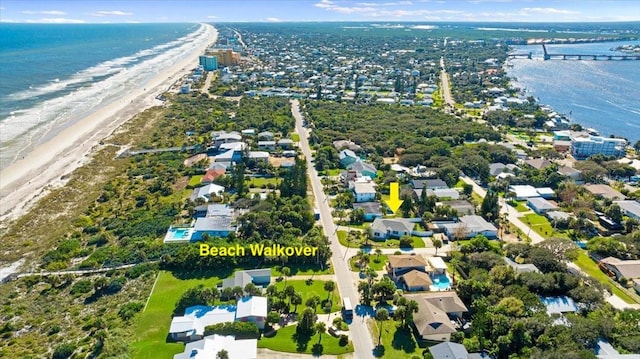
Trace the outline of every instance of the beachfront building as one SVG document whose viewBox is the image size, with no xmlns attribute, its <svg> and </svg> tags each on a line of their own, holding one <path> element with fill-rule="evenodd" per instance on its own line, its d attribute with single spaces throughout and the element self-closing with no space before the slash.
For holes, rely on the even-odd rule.
<svg viewBox="0 0 640 359">
<path fill-rule="evenodd" d="M 621 157 L 625 155 L 625 149 L 627 142 L 625 139 L 615 138 L 607 138 L 599 136 L 589 136 L 587 137 L 572 137 L 571 142 L 572 148 L 571 153 L 576 159 L 581 160 L 585 159 L 593 155 L 600 154 L 607 156 Z"/>
<path fill-rule="evenodd" d="M 203 55 L 199 56 L 199 65 L 201 65 L 205 71 L 214 71 L 218 69 L 218 59 L 216 56 L 206 55 Z"/>
</svg>

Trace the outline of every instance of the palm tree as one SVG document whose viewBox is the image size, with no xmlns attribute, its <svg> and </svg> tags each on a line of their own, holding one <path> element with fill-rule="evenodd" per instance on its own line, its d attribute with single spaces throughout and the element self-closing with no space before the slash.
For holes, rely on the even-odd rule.
<svg viewBox="0 0 640 359">
<path fill-rule="evenodd" d="M 376 311 L 376 315 L 375 317 L 376 319 L 379 323 L 380 329 L 379 336 L 378 345 L 381 345 L 382 326 L 382 322 L 388 320 L 389 318 L 389 314 L 386 308 L 381 308 Z"/>
<path fill-rule="evenodd" d="M 377 256 L 377 259 L 379 262 L 380 256 L 382 254 L 382 250 L 380 248 L 377 248 L 376 247 L 375 252 Z"/>
<path fill-rule="evenodd" d="M 286 285 L 287 277 L 291 275 L 291 269 L 288 267 L 282 267 L 280 271 L 283 276 L 284 276 L 285 280 L 285 287 Z"/>
<path fill-rule="evenodd" d="M 222 349 L 216 353 L 216 359 L 229 359 L 229 356 L 228 351 L 224 350 L 226 349 Z"/>
<path fill-rule="evenodd" d="M 302 304 L 302 298 L 301 294 L 296 292 L 295 294 L 290 297 L 290 302 L 293 306 L 294 304 L 294 311 L 292 312 L 297 312 L 297 309 L 298 305 Z"/>
<path fill-rule="evenodd" d="M 443 241 L 437 238 L 432 238 L 431 240 L 434 247 L 436 251 L 435 250 L 435 254 L 437 257 L 437 253 L 438 249 L 442 247 L 443 245 Z"/>
<path fill-rule="evenodd" d="M 328 295 L 327 300 L 329 300 L 331 296 L 331 294 L 335 289 L 335 283 L 332 281 L 328 281 L 324 283 L 324 290 L 327 291 Z"/>
<path fill-rule="evenodd" d="M 318 343 L 322 342 L 321 341 L 322 334 L 326 332 L 326 324 L 323 322 L 317 322 L 315 328 L 316 326 L 316 331 L 317 331 L 319 335 L 319 339 Z"/>
</svg>

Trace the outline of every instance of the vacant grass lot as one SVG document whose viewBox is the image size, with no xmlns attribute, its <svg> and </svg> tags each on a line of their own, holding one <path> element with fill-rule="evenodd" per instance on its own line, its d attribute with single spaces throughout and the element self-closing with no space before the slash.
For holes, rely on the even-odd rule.
<svg viewBox="0 0 640 359">
<path fill-rule="evenodd" d="M 376 253 L 371 253 L 370 256 L 369 267 L 377 271 L 383 270 L 388 258 L 386 255 L 382 254 L 379 257 Z M 357 266 L 358 258 L 355 256 L 350 258 L 349 262 L 351 270 L 355 272 L 359 272 L 361 268 Z"/>
<path fill-rule="evenodd" d="M 195 175 L 190 178 L 188 185 L 192 187 L 195 187 L 200 185 L 203 177 L 205 177 L 202 175 Z"/>
<path fill-rule="evenodd" d="M 177 302 L 185 291 L 201 284 L 214 287 L 221 279 L 215 276 L 204 275 L 195 277 L 191 279 L 180 279 L 171 272 L 161 270 L 145 311 L 139 314 L 135 320 L 135 331 L 137 340 L 131 344 L 133 358 L 146 359 L 172 359 L 174 355 L 184 350 L 184 345 L 180 343 L 167 343 L 167 338 L 173 311 Z"/>
<path fill-rule="evenodd" d="M 539 215 L 535 213 L 531 213 L 519 218 L 523 221 L 522 222 L 529 225 L 533 231 L 534 231 L 545 238 L 557 237 L 564 238 L 568 238 L 568 235 L 562 231 L 558 231 L 554 230 L 551 224 L 545 216 Z"/>
<path fill-rule="evenodd" d="M 328 298 L 328 294 L 324 289 L 324 285 L 325 281 L 315 280 L 309 286 L 305 280 L 287 280 L 286 282 L 283 280 L 276 284 L 277 288 L 280 290 L 284 290 L 285 286 L 292 285 L 295 289 L 296 292 L 302 294 L 302 305 L 299 305 L 297 309 L 297 313 L 301 314 L 306 307 L 305 304 L 307 300 L 315 295 L 319 296 L 323 302 Z M 333 291 L 331 296 L 332 302 L 331 312 L 339 311 L 341 307 L 341 303 L 336 284 L 336 289 Z M 317 313 L 324 313 L 321 303 L 317 309 Z M 292 311 L 293 307 L 291 307 Z"/>
<path fill-rule="evenodd" d="M 408 358 L 415 355 L 422 357 L 422 350 L 418 345 L 410 329 L 399 328 L 400 322 L 393 320 L 388 320 L 381 323 L 382 329 L 381 345 L 376 347 L 374 351 L 374 356 L 381 358 Z M 367 323 L 372 336 L 374 345 L 378 345 L 378 338 L 380 334 L 380 323 L 373 319 L 368 319 Z"/>
<path fill-rule="evenodd" d="M 331 355 L 338 355 L 353 352 L 354 350 L 353 345 L 350 341 L 346 347 L 338 346 L 339 339 L 332 336 L 327 333 L 322 334 L 321 338 L 316 334 L 304 340 L 298 341 L 296 335 L 296 325 L 291 325 L 278 330 L 274 336 L 268 338 L 263 336 L 258 342 L 258 348 L 267 348 L 276 351 L 294 353 L 299 353 L 312 354 L 312 347 L 321 339 L 320 343 L 323 347 L 322 354 Z"/>
<path fill-rule="evenodd" d="M 273 177 L 269 178 L 265 177 L 251 177 L 247 182 L 249 186 L 258 187 L 266 186 L 270 184 L 270 185 L 277 186 L 280 182 L 277 178 Z"/>
</svg>

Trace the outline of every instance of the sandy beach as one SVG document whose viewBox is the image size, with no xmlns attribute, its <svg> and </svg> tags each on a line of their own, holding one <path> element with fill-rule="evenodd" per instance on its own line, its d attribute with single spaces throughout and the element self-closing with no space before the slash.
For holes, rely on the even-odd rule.
<svg viewBox="0 0 640 359">
<path fill-rule="evenodd" d="M 218 33 L 212 25 L 206 25 L 205 35 L 196 40 L 201 44 L 185 58 L 168 68 L 164 69 L 153 78 L 119 100 L 98 109 L 93 113 L 65 129 L 49 141 L 39 146 L 22 158 L 0 172 L 0 222 L 18 218 L 53 188 L 65 185 L 65 176 L 91 159 L 91 150 L 121 125 L 138 113 L 148 108 L 162 103 L 155 98 L 195 67 L 198 62 L 198 56 L 202 54 L 206 48 L 217 40 Z"/>
</svg>

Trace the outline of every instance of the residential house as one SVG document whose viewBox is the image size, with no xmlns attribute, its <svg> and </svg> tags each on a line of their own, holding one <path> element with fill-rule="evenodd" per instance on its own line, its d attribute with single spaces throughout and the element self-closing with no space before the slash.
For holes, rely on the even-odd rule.
<svg viewBox="0 0 640 359">
<path fill-rule="evenodd" d="M 353 206 L 354 210 L 357 209 L 362 209 L 364 212 L 364 220 L 369 222 L 382 217 L 381 206 L 380 202 L 362 202 L 358 203 L 354 203 Z"/>
<path fill-rule="evenodd" d="M 345 150 L 340 151 L 338 156 L 340 162 L 342 166 L 346 167 L 351 164 L 359 160 L 359 158 L 356 154 L 356 153 L 351 150 L 347 149 L 343 149 Z"/>
<path fill-rule="evenodd" d="M 275 150 L 276 144 L 276 142 L 272 140 L 265 140 L 263 141 L 258 141 L 258 149 L 261 150 L 267 150 L 272 151 L 270 150 Z"/>
<path fill-rule="evenodd" d="M 186 308 L 184 315 L 173 317 L 171 323 L 169 331 L 169 336 L 176 341 L 183 341 L 187 342 L 200 339 L 204 336 L 204 328 L 215 324 L 234 321 L 236 308 L 233 306 L 225 305 L 212 307 L 210 306 L 197 305 Z"/>
<path fill-rule="evenodd" d="M 509 187 L 509 191 L 513 192 L 515 195 L 515 199 L 518 200 L 526 200 L 527 198 L 536 197 L 540 197 L 540 195 L 533 186 L 527 185 L 513 185 Z"/>
<path fill-rule="evenodd" d="M 358 160 L 346 166 L 347 169 L 351 171 L 356 171 L 362 176 L 366 176 L 372 179 L 376 178 L 377 174 L 377 169 L 371 164 L 367 162 Z"/>
<path fill-rule="evenodd" d="M 552 223 L 555 221 L 568 221 L 571 217 L 571 215 L 565 212 L 557 211 L 549 211 L 545 213 L 545 215 Z"/>
<path fill-rule="evenodd" d="M 439 199 L 458 200 L 460 196 L 460 193 L 455 189 L 448 188 L 446 189 L 439 188 L 437 189 L 432 190 L 427 188 L 426 192 L 427 196 L 435 196 Z M 418 195 L 418 199 L 420 195 L 422 190 L 415 189 L 413 193 Z M 417 190 L 418 191 L 420 191 L 420 194 L 417 194 Z"/>
<path fill-rule="evenodd" d="M 429 351 L 434 359 L 487 359 L 491 357 L 485 353 L 468 353 L 467 349 L 461 344 L 447 341 L 433 346 L 429 347 Z"/>
<path fill-rule="evenodd" d="M 247 284 L 252 283 L 257 286 L 265 286 L 269 284 L 271 280 L 271 268 L 264 268 L 262 269 L 244 270 L 236 271 L 233 276 L 228 278 L 224 279 L 221 285 L 221 289 L 228 288 L 238 287 L 244 288 Z"/>
<path fill-rule="evenodd" d="M 419 310 L 414 316 L 414 320 L 413 324 L 418 335 L 424 340 L 445 341 L 449 341 L 451 334 L 456 332 L 458 327 L 455 321 L 468 311 L 468 309 L 454 291 L 448 291 L 446 292 L 429 292 L 418 294 L 408 294 L 404 296 L 409 300 L 415 300 L 418 304 Z"/>
<path fill-rule="evenodd" d="M 557 173 L 570 179 L 578 183 L 582 182 L 581 181 L 581 171 L 578 170 L 571 167 L 565 166 L 563 166 L 558 169 Z"/>
<path fill-rule="evenodd" d="M 414 269 L 398 277 L 398 280 L 403 286 L 406 291 L 414 292 L 415 291 L 429 291 L 430 286 L 433 285 L 431 278 L 428 274 L 419 270 Z"/>
<path fill-rule="evenodd" d="M 191 200 L 194 201 L 199 198 L 203 199 L 208 202 L 213 196 L 220 196 L 226 189 L 222 186 L 211 183 L 201 187 L 195 188 L 191 196 Z"/>
<path fill-rule="evenodd" d="M 400 255 L 388 255 L 388 262 L 386 267 L 387 271 L 392 279 L 397 279 L 401 276 L 415 270 L 421 272 L 426 273 L 428 264 L 424 257 L 419 254 L 404 254 Z"/>
<path fill-rule="evenodd" d="M 612 257 L 608 257 L 603 259 L 599 262 L 600 269 L 605 269 L 613 273 L 618 281 L 623 277 L 627 279 L 633 279 L 640 278 L 640 260 L 622 260 L 618 258 Z"/>
<path fill-rule="evenodd" d="M 623 214 L 633 219 L 640 220 L 640 204 L 638 201 L 628 200 L 622 201 L 614 201 L 620 208 Z"/>
<path fill-rule="evenodd" d="M 257 161 L 267 162 L 268 161 L 270 156 L 268 152 L 260 151 L 249 151 L 248 156 L 248 158 Z"/>
<path fill-rule="evenodd" d="M 452 223 L 447 223 L 440 225 L 444 228 L 444 232 L 450 239 L 471 238 L 479 235 L 483 235 L 488 238 L 497 238 L 497 228 L 492 224 L 488 222 L 481 217 L 476 215 L 467 215 L 458 218 L 458 222 Z"/>
<path fill-rule="evenodd" d="M 516 274 L 519 274 L 529 272 L 535 272 L 540 273 L 539 269 L 533 264 L 527 263 L 523 264 L 514 262 L 514 261 L 506 257 L 504 259 L 508 266 L 509 266 L 515 270 Z"/>
<path fill-rule="evenodd" d="M 508 164 L 506 165 L 502 163 L 491 163 L 489 166 L 490 171 L 490 175 L 496 177 L 503 173 L 508 173 L 512 174 L 516 172 L 520 171 L 520 169 L 517 165 L 513 164 Z"/>
<path fill-rule="evenodd" d="M 289 149 L 293 148 L 293 140 L 291 139 L 286 138 L 278 140 L 277 144 L 280 148 L 285 149 Z"/>
<path fill-rule="evenodd" d="M 552 162 L 544 158 L 533 158 L 535 159 L 530 159 L 522 161 L 525 163 L 525 164 L 538 170 L 541 170 L 551 165 L 553 163 Z"/>
<path fill-rule="evenodd" d="M 355 202 L 359 203 L 362 202 L 370 202 L 375 200 L 376 193 L 375 184 L 372 182 L 365 182 L 355 181 L 357 182 L 352 182 L 353 186 L 352 185 L 352 190 L 355 196 Z"/>
<path fill-rule="evenodd" d="M 537 187 L 535 189 L 539 196 L 545 199 L 551 199 L 555 198 L 556 195 L 554 190 L 552 188 L 548 187 Z"/>
<path fill-rule="evenodd" d="M 370 229 L 373 239 L 381 240 L 381 239 L 385 240 L 391 238 L 399 238 L 405 235 L 411 235 L 416 224 L 402 218 L 390 219 L 376 218 L 371 225 Z"/>
<path fill-rule="evenodd" d="M 238 321 L 255 323 L 259 329 L 264 329 L 267 313 L 267 297 L 252 296 L 250 297 L 244 297 L 238 301 L 235 320 Z"/>
<path fill-rule="evenodd" d="M 410 182 L 414 189 L 421 190 L 425 188 L 428 190 L 445 189 L 449 188 L 447 184 L 443 180 L 439 179 L 415 179 Z"/>
<path fill-rule="evenodd" d="M 208 169 L 205 174 L 201 180 L 201 183 L 211 183 L 216 179 L 225 175 L 226 171 L 226 169 L 218 168 L 216 169 Z"/>
<path fill-rule="evenodd" d="M 453 209 L 458 213 L 458 216 L 469 215 L 474 215 L 476 209 L 474 205 L 469 202 L 465 200 L 453 200 L 451 201 L 436 202 L 436 206 L 448 206 Z"/>
<path fill-rule="evenodd" d="M 194 210 L 194 217 L 198 218 L 199 217 L 209 217 L 224 216 L 233 217 L 234 213 L 233 209 L 226 204 L 206 204 L 204 205 L 196 206 Z"/>
<path fill-rule="evenodd" d="M 604 198 L 611 200 L 625 200 L 627 197 L 622 194 L 611 187 L 607 185 L 603 184 L 589 184 L 584 186 L 584 188 L 595 196 L 597 197 Z"/>
<path fill-rule="evenodd" d="M 554 314 L 561 314 L 575 312 L 579 310 L 573 299 L 567 296 L 559 296 L 557 297 L 542 297 L 540 298 L 543 303 L 546 307 L 546 310 L 549 315 Z"/>
<path fill-rule="evenodd" d="M 174 355 L 173 359 L 207 359 L 216 358 L 218 353 L 223 350 L 226 351 L 229 359 L 257 359 L 257 339 L 236 339 L 232 336 L 211 335 L 197 341 L 189 343 L 185 346 L 184 352 Z"/>
<path fill-rule="evenodd" d="M 256 134 L 256 130 L 254 129 L 243 129 L 245 130 L 241 130 L 241 135 L 244 136 L 255 136 Z"/>
<path fill-rule="evenodd" d="M 527 198 L 527 206 L 535 212 L 539 214 L 543 214 L 547 212 L 557 210 L 558 207 L 545 199 L 540 197 Z"/>
<path fill-rule="evenodd" d="M 212 136 L 214 143 L 214 147 L 218 148 L 221 144 L 227 143 L 240 142 L 242 141 L 242 137 L 240 133 L 234 132 L 230 132 L 230 133 L 222 131 L 223 132 L 213 132 Z"/>
<path fill-rule="evenodd" d="M 236 228 L 232 225 L 232 221 L 231 217 L 225 216 L 218 216 L 214 217 L 209 217 L 197 218 L 193 227 L 193 233 L 189 241 L 198 241 L 203 239 L 205 234 L 211 237 L 227 237 L 231 232 L 235 232 Z"/>
<path fill-rule="evenodd" d="M 336 140 L 338 141 L 333 141 L 333 145 L 336 149 L 336 150 L 340 151 L 345 148 L 354 151 L 360 151 L 362 150 L 361 146 L 360 146 L 349 140 Z"/>
<path fill-rule="evenodd" d="M 263 140 L 272 140 L 274 139 L 274 135 L 272 132 L 268 131 L 263 131 L 265 132 L 260 132 L 258 135 L 258 139 Z"/>
<path fill-rule="evenodd" d="M 437 256 L 433 256 L 428 258 L 428 262 L 432 271 L 429 271 L 435 274 L 445 274 L 447 270 L 447 266 L 443 259 Z"/>
</svg>

